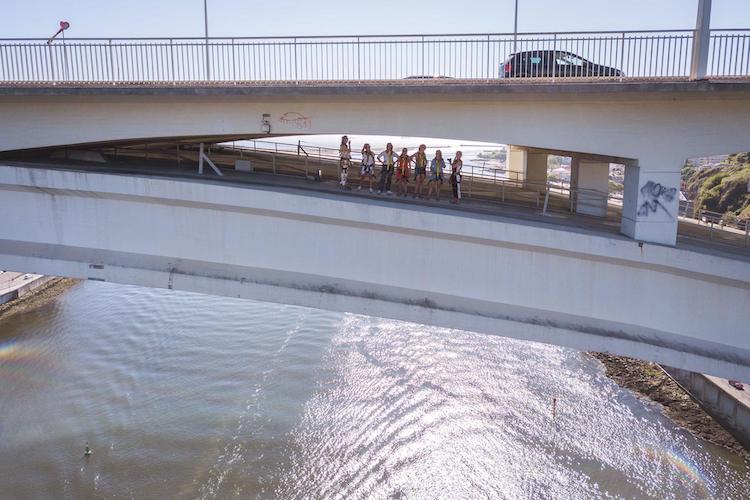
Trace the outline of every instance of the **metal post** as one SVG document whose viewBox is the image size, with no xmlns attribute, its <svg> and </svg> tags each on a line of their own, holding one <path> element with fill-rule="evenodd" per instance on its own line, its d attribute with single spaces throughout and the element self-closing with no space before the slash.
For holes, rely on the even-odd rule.
<svg viewBox="0 0 750 500">
<path fill-rule="evenodd" d="M 360 39 L 361 38 L 357 37 L 357 76 L 358 82 L 362 83 L 361 82 L 361 54 Z"/>
<path fill-rule="evenodd" d="M 699 0 L 696 24 L 693 41 L 691 69 L 690 80 L 701 80 L 706 78 L 707 74 L 707 68 L 710 39 L 710 21 L 712 0 Z"/>
<path fill-rule="evenodd" d="M 545 216 L 547 215 L 548 204 L 549 200 L 549 194 L 550 192 L 549 183 L 547 183 L 545 196 L 543 208 L 542 215 Z"/>
<path fill-rule="evenodd" d="M 110 82 L 114 83 L 114 75 L 113 70 L 114 62 L 113 58 L 112 41 L 111 39 L 108 40 L 109 54 L 109 68 Z"/>
<path fill-rule="evenodd" d="M 422 69 L 421 74 L 422 76 L 426 76 L 425 69 L 425 41 L 424 36 L 421 37 L 422 53 Z"/>
<path fill-rule="evenodd" d="M 64 68 L 64 72 L 65 80 L 69 82 L 69 73 L 68 54 L 66 45 L 65 40 L 65 31 L 63 31 L 62 34 L 63 56 Z"/>
<path fill-rule="evenodd" d="M 201 176 L 203 173 L 203 168 L 204 148 L 204 143 L 200 143 L 199 150 L 198 172 Z"/>
<path fill-rule="evenodd" d="M 204 143 L 200 143 L 199 158 L 199 162 L 198 173 L 201 174 L 203 173 L 203 165 L 204 159 L 218 176 L 223 176 L 222 172 L 219 170 L 213 162 L 207 155 L 204 151 Z"/>
<path fill-rule="evenodd" d="M 490 35 L 487 35 L 487 49 L 486 60 L 488 75 L 488 81 L 493 71 L 492 68 L 490 54 Z"/>
<path fill-rule="evenodd" d="M 296 36 L 293 40 L 294 58 L 294 73 L 295 83 L 299 84 L 298 72 L 297 51 L 297 39 Z"/>
<path fill-rule="evenodd" d="M 745 247 L 749 246 L 750 242 L 750 219 L 746 219 L 745 222 Z"/>
<path fill-rule="evenodd" d="M 556 32 L 553 36 L 553 45 L 552 49 L 554 50 L 553 54 L 556 54 L 557 50 L 557 34 Z M 556 80 L 557 71 L 558 70 L 554 69 L 552 75 L 552 81 L 555 82 Z"/>
<path fill-rule="evenodd" d="M 625 70 L 624 58 L 625 52 L 625 48 L 626 36 L 625 32 L 622 33 L 621 42 L 620 64 L 619 66 L 621 73 L 620 77 L 620 81 L 622 81 Z"/>
<path fill-rule="evenodd" d="M 204 0 L 204 22 L 205 44 L 205 54 L 206 62 L 205 60 L 206 72 L 206 81 L 210 80 L 210 74 L 209 51 L 208 29 L 207 10 L 207 0 Z"/>
<path fill-rule="evenodd" d="M 174 85 L 176 80 L 175 66 L 174 57 L 174 53 L 173 40 L 171 39 L 169 40 L 170 46 L 170 57 L 171 75 L 171 79 L 173 83 Z"/>
<path fill-rule="evenodd" d="M 231 39 L 232 55 L 232 79 L 234 84 L 236 84 L 237 83 L 236 66 L 235 43 L 235 39 L 233 38 Z"/>
<path fill-rule="evenodd" d="M 518 24 L 518 0 L 515 0 L 514 19 L 514 25 L 513 48 L 514 55 L 517 51 L 517 46 Z"/>
</svg>

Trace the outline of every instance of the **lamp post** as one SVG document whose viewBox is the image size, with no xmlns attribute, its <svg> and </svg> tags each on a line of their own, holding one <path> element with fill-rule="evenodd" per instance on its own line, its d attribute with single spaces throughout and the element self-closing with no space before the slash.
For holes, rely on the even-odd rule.
<svg viewBox="0 0 750 500">
<path fill-rule="evenodd" d="M 708 72 L 707 66 L 709 57 L 710 35 L 710 24 L 712 0 L 699 0 L 698 7 L 696 26 L 693 37 L 693 41 L 690 80 L 700 80 L 705 79 Z"/>
<path fill-rule="evenodd" d="M 205 46 L 205 57 L 206 75 L 206 79 L 210 81 L 210 72 L 209 51 L 208 28 L 207 0 L 204 0 L 204 24 Z"/>
<path fill-rule="evenodd" d="M 63 77 L 65 80 L 69 80 L 69 71 L 68 56 L 65 43 L 65 31 L 70 27 L 70 23 L 66 21 L 60 21 L 59 26 L 59 30 L 47 40 L 47 45 L 50 46 L 50 62 L 52 59 L 51 45 L 57 36 L 61 34 L 62 35 L 63 55 L 64 72 Z"/>
<path fill-rule="evenodd" d="M 515 0 L 514 19 L 514 26 L 513 49 L 513 53 L 517 53 L 517 46 L 518 24 L 518 0 Z"/>
</svg>

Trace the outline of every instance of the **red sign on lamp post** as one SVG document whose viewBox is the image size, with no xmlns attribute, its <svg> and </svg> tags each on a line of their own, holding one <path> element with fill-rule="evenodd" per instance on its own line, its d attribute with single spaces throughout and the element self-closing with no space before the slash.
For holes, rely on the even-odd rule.
<svg viewBox="0 0 750 500">
<path fill-rule="evenodd" d="M 47 42 L 48 45 L 52 43 L 55 38 L 60 34 L 62 33 L 70 27 L 70 23 L 66 21 L 60 21 L 59 25 L 60 27 L 59 29 Z"/>
</svg>

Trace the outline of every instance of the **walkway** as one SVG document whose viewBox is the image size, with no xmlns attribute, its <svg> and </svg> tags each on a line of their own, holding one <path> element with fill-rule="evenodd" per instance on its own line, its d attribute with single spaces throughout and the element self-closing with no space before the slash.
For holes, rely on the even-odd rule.
<svg viewBox="0 0 750 500">
<path fill-rule="evenodd" d="M 558 209 L 550 212 L 544 217 L 534 203 L 524 203 L 510 198 L 505 202 L 500 201 L 498 193 L 494 198 L 464 199 L 458 206 L 450 203 L 450 186 L 445 183 L 440 201 L 383 195 L 357 190 L 358 177 L 349 180 L 354 189 L 341 190 L 333 174 L 325 175 L 322 181 L 312 181 L 301 175 L 289 175 L 260 172 L 239 172 L 231 168 L 221 168 L 222 178 L 212 173 L 199 175 L 193 165 L 178 167 L 173 161 L 134 159 L 119 159 L 105 163 L 97 164 L 64 160 L 47 160 L 35 162 L 3 161 L 2 164 L 68 170 L 90 171 L 126 175 L 149 176 L 164 178 L 189 179 L 202 182 L 236 184 L 277 191 L 304 193 L 308 196 L 362 198 L 383 203 L 398 203 L 411 210 L 423 208 L 438 209 L 447 213 L 464 212 L 478 218 L 482 217 L 508 219 L 521 224 L 542 225 L 585 233 L 606 234 L 610 237 L 625 240 L 631 240 L 620 233 L 620 208 L 610 205 L 607 218 L 589 216 Z M 746 247 L 709 240 L 709 228 L 688 222 L 680 222 L 680 233 L 678 237 L 677 248 L 705 254 L 750 261 L 750 250 Z M 565 198 L 561 198 L 562 202 L 558 207 L 566 204 Z"/>
<path fill-rule="evenodd" d="M 49 281 L 52 277 L 34 274 L 6 271 L 0 271 L 0 305 L 18 298 Z"/>
</svg>

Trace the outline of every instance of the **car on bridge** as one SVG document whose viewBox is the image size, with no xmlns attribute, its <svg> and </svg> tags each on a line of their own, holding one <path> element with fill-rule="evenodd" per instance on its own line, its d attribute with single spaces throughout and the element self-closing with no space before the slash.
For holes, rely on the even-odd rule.
<svg viewBox="0 0 750 500">
<path fill-rule="evenodd" d="M 621 70 L 591 62 L 571 52 L 555 50 L 535 50 L 514 53 L 510 55 L 500 68 L 499 74 L 500 78 L 540 78 L 563 77 L 618 77 L 625 76 Z"/>
</svg>

